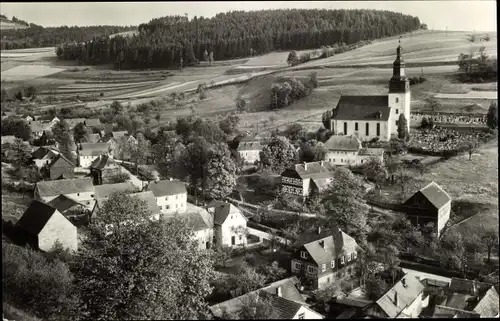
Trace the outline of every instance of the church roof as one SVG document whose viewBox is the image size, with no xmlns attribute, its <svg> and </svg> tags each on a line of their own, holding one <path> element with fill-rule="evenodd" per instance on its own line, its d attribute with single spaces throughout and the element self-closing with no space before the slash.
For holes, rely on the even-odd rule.
<svg viewBox="0 0 500 321">
<path fill-rule="evenodd" d="M 339 120 L 375 120 L 388 121 L 390 113 L 390 108 L 388 105 L 388 95 L 383 96 L 341 96 L 336 108 L 333 111 L 332 119 Z M 379 112 L 380 118 L 376 117 Z"/>
</svg>

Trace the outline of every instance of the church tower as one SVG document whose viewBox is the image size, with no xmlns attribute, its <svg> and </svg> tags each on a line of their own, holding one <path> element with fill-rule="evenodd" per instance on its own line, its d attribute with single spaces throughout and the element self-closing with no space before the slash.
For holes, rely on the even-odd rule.
<svg viewBox="0 0 500 321">
<path fill-rule="evenodd" d="M 401 36 L 399 40 L 399 45 L 397 48 L 397 57 L 393 64 L 393 75 L 389 83 L 389 92 L 388 99 L 391 110 L 389 120 L 390 133 L 397 135 L 398 121 L 401 113 L 404 114 L 407 121 L 408 133 L 410 129 L 410 107 L 411 101 L 409 80 L 406 78 L 405 71 L 405 63 L 402 56 Z"/>
</svg>

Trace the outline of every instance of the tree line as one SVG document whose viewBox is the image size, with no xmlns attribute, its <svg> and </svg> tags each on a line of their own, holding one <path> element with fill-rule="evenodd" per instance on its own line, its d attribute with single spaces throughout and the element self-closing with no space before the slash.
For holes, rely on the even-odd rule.
<svg viewBox="0 0 500 321">
<path fill-rule="evenodd" d="M 59 46 L 57 50 L 58 57 L 65 60 L 77 60 L 93 64 L 112 63 L 118 68 L 137 68 L 174 67 L 196 63 L 200 60 L 212 58 L 218 60 L 246 57 L 278 50 L 302 50 L 316 48 L 324 45 L 351 44 L 366 40 L 397 35 L 419 29 L 421 24 L 417 17 L 386 11 L 364 10 L 297 10 L 272 10 L 249 12 L 237 11 L 218 14 L 214 18 L 195 17 L 191 20 L 178 16 L 169 16 L 152 20 L 148 23 L 139 25 L 139 33 L 130 37 L 117 36 L 112 38 L 106 36 L 98 37 L 84 43 L 67 43 Z"/>
</svg>

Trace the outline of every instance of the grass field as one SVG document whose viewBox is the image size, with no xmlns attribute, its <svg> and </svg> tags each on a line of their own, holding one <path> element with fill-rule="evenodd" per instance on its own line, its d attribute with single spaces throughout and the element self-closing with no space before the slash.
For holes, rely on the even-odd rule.
<svg viewBox="0 0 500 321">
<path fill-rule="evenodd" d="M 40 65 L 23 65 L 10 69 L 6 71 L 2 71 L 1 76 L 2 82 L 3 80 L 10 81 L 22 81 L 42 77 L 57 73 L 62 71 L 65 69 L 56 68 Z"/>
</svg>

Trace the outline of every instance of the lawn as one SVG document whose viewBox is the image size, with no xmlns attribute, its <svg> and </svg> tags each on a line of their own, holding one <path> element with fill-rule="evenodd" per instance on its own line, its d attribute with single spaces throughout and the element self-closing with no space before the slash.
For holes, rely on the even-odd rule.
<svg viewBox="0 0 500 321">
<path fill-rule="evenodd" d="M 60 68 L 55 68 L 42 65 L 21 65 L 5 71 L 2 71 L 1 76 L 2 81 L 20 81 L 27 80 L 35 78 L 47 76 L 53 74 L 58 73 L 64 70 Z"/>
</svg>

